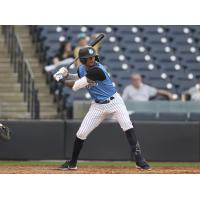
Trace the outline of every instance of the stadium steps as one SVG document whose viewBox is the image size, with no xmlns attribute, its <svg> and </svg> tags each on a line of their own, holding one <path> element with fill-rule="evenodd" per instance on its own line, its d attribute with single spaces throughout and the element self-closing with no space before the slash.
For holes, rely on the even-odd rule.
<svg viewBox="0 0 200 200">
<path fill-rule="evenodd" d="M 7 47 L 4 46 L 4 37 L 1 33 L 1 29 L 0 32 L 0 119 L 21 119 L 30 118 L 30 113 L 27 112 L 27 104 L 28 103 L 24 102 L 23 95 L 24 94 L 20 92 L 20 85 L 17 81 L 17 74 L 13 72 L 13 67 L 10 63 L 10 59 L 7 51 Z"/>
<path fill-rule="evenodd" d="M 32 42 L 32 38 L 30 34 L 29 33 L 29 27 L 27 26 L 15 26 L 15 30 L 18 34 L 21 42 L 25 57 L 27 59 L 31 66 L 34 75 L 36 87 L 39 90 L 38 95 L 40 102 L 40 118 L 43 119 L 48 119 L 59 118 L 56 105 L 53 101 L 53 97 L 49 92 L 49 88 L 47 84 L 46 83 L 46 78 L 44 74 L 42 72 L 42 67 L 40 63 L 39 62 L 38 57 L 35 52 L 36 52 L 36 48 L 34 44 Z"/>
</svg>

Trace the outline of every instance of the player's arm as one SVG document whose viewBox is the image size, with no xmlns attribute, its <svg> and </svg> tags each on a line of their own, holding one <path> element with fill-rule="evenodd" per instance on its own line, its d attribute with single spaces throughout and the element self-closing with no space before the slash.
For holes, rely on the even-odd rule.
<svg viewBox="0 0 200 200">
<path fill-rule="evenodd" d="M 69 74 L 68 70 L 65 68 L 61 68 L 54 76 L 54 78 L 58 81 L 64 78 L 65 78 L 65 82 L 64 80 L 65 86 L 72 88 L 72 90 L 76 91 L 87 86 L 87 85 L 95 83 L 96 80 L 102 81 L 106 79 L 106 77 L 104 73 L 101 69 L 97 68 L 94 68 L 88 71 L 88 73 L 83 77 L 79 79 L 79 78 L 78 74 Z"/>
<path fill-rule="evenodd" d="M 69 73 L 67 77 L 64 79 L 69 80 L 78 80 L 79 78 L 78 74 L 76 73 L 77 74 L 73 74 Z"/>
<path fill-rule="evenodd" d="M 77 73 L 75 74 L 68 73 L 70 72 L 64 67 L 63 67 L 59 69 L 58 72 L 57 71 L 54 75 L 54 79 L 55 77 L 56 81 L 59 81 L 63 79 L 68 80 L 78 80 L 79 78 Z"/>
<path fill-rule="evenodd" d="M 74 87 L 75 80 L 65 80 L 64 85 L 72 89 L 73 85 Z"/>
<path fill-rule="evenodd" d="M 89 84 L 93 84 L 97 81 L 102 81 L 106 79 L 105 73 L 99 68 L 96 67 L 91 69 L 87 72 L 86 76 L 83 77 L 78 80 L 76 80 L 72 88 L 75 92 L 76 91 L 89 85 Z"/>
<path fill-rule="evenodd" d="M 172 93 L 169 92 L 165 90 L 159 89 L 157 90 L 157 94 L 162 95 L 160 96 L 165 96 L 172 100 L 173 100 L 173 97 Z"/>
<path fill-rule="evenodd" d="M 80 79 L 76 80 L 65 80 L 64 84 L 66 84 L 64 85 L 70 88 L 74 91 L 76 91 L 87 86 L 88 84 L 89 86 L 90 80 L 88 80 L 85 76 Z"/>
</svg>

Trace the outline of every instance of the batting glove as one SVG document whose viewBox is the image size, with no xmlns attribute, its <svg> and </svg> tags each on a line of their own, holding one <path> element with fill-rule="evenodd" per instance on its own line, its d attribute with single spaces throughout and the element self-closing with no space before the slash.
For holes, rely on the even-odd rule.
<svg viewBox="0 0 200 200">
<path fill-rule="evenodd" d="M 56 81 L 58 81 L 62 80 L 62 79 L 67 77 L 69 74 L 68 70 L 64 67 L 63 67 L 59 69 L 58 72 L 55 73 L 54 76 L 53 76 Z"/>
</svg>

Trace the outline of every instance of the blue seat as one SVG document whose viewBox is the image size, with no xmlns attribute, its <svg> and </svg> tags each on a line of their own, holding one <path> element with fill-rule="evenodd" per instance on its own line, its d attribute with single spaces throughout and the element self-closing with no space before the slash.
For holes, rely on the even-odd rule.
<svg viewBox="0 0 200 200">
<path fill-rule="evenodd" d="M 124 25 L 122 26 L 118 26 L 117 33 L 117 35 L 122 36 L 123 35 L 124 36 L 133 35 L 132 31 L 131 30 L 132 26 L 128 25 Z"/>
<path fill-rule="evenodd" d="M 192 87 L 196 84 L 196 80 L 174 80 L 176 81 L 172 81 L 176 88 L 177 88 L 177 92 L 180 94 L 185 91 Z"/>
<path fill-rule="evenodd" d="M 150 35 L 148 34 L 152 35 L 151 34 L 155 35 L 159 35 L 158 30 L 157 32 L 158 27 L 162 27 L 161 26 L 151 25 L 149 26 L 143 26 L 143 31 L 144 33 Z"/>
<path fill-rule="evenodd" d="M 162 71 L 156 70 L 152 71 L 140 71 L 141 75 L 144 77 L 149 79 L 150 80 L 167 80 L 167 76 L 166 79 L 162 79 L 161 75 L 162 73 Z"/>
<path fill-rule="evenodd" d="M 146 43 L 150 45 L 157 44 L 163 44 L 161 41 L 162 38 L 166 38 L 167 40 L 167 44 L 169 40 L 169 38 L 167 38 L 167 37 L 160 34 L 156 34 L 158 35 L 147 35 L 147 38 Z"/>
<path fill-rule="evenodd" d="M 187 64 L 190 63 L 200 63 L 196 60 L 196 56 L 198 55 L 194 54 L 190 53 L 192 54 L 185 54 L 182 58 L 182 62 Z"/>
<path fill-rule="evenodd" d="M 155 64 L 154 66 L 155 68 L 151 70 L 148 68 L 149 63 L 145 62 L 138 62 L 134 64 L 133 65 L 134 70 L 138 71 L 139 72 L 144 71 L 142 72 L 147 72 L 152 71 L 156 73 L 155 70 L 157 70 L 157 66 Z"/>
<path fill-rule="evenodd" d="M 163 89 L 167 90 L 167 84 L 171 82 L 170 81 L 159 79 L 161 80 L 147 80 L 147 82 L 148 82 L 150 86 L 155 87 L 159 89 Z M 172 83 L 172 87 L 173 89 L 173 85 Z M 171 90 L 172 92 L 172 89 Z"/>
<path fill-rule="evenodd" d="M 200 73 L 200 63 L 191 63 L 193 64 L 188 64 L 186 67 L 186 73 L 192 73 L 196 75 L 199 75 Z"/>
<path fill-rule="evenodd" d="M 101 50 L 101 54 L 105 54 L 106 55 L 108 53 L 113 53 L 114 52 L 113 48 L 115 47 L 113 46 L 118 46 L 112 43 L 107 43 L 107 44 L 102 46 Z"/>
<path fill-rule="evenodd" d="M 172 26 L 167 26 L 167 27 L 169 31 L 169 33 L 175 34 L 175 35 L 184 33 L 183 30 L 184 27 L 188 27 L 187 26 L 177 25 L 179 26 L 175 25 L 177 26 L 173 25 L 170 25 Z"/>
<path fill-rule="evenodd" d="M 135 26 L 139 29 L 135 32 L 132 32 L 132 25 L 122 26 L 109 26 L 113 30 L 107 34 L 106 31 L 107 25 L 103 26 L 95 25 L 84 25 L 87 29 L 85 33 L 89 36 L 94 33 L 103 32 L 108 36 L 103 41 L 100 51 L 100 59 L 102 63 L 106 65 L 112 77 L 117 84 L 117 87 L 121 92 L 126 85 L 131 83 L 129 77 L 133 72 L 137 72 L 141 73 L 145 82 L 153 86 L 160 88 L 164 88 L 166 84 L 171 82 L 173 87 L 170 91 L 181 93 L 190 87 L 194 86 L 196 82 L 196 78 L 200 78 L 200 62 L 197 61 L 196 56 L 199 55 L 200 39 L 200 26 L 163 26 L 164 32 L 159 34 L 158 29 L 159 26 Z M 59 37 L 61 36 L 65 36 L 66 40 L 70 40 L 74 48 L 77 44 L 77 34 L 85 30 L 81 30 L 82 25 L 77 26 L 67 25 L 61 25 L 62 29 L 60 33 L 56 31 L 57 26 L 40 25 L 34 27 L 34 31 L 37 32 L 37 37 L 41 47 L 42 58 L 45 57 L 46 63 L 57 53 L 60 46 Z M 113 52 L 113 46 L 120 46 L 120 52 Z M 195 53 L 190 52 L 191 45 L 197 48 L 197 52 Z M 175 70 L 174 65 L 176 64 L 180 64 L 182 70 Z M 167 79 L 164 80 L 160 77 L 162 73 L 167 73 Z M 119 58 L 120 53 L 125 56 L 125 60 L 120 62 Z M 170 55 L 175 55 L 177 59 L 176 61 L 170 61 Z M 128 64 L 128 69 L 123 71 L 122 67 L 123 63 Z M 190 80 L 187 77 L 190 72 L 194 75 L 194 79 Z M 155 68 L 152 70 L 147 69 L 149 64 L 154 64 Z M 182 30 L 186 27 L 190 28 L 190 32 L 187 34 Z M 161 37 L 166 37 L 168 42 L 164 43 L 161 42 Z M 146 50 L 143 52 L 138 51 L 140 46 L 144 46 Z M 145 61 L 145 55 L 150 55 L 152 60 Z M 167 53 L 165 51 L 166 46 L 171 47 L 171 52 Z M 116 37 L 116 41 L 111 43 L 110 39 L 111 36 Z M 135 42 L 135 37 L 140 37 L 141 41 L 139 43 Z M 193 40 L 193 43 L 189 44 L 187 40 L 190 36 Z M 84 99 L 84 94 L 82 96 Z"/>
<path fill-rule="evenodd" d="M 171 58 L 172 54 L 166 53 L 162 54 L 157 54 L 156 56 L 156 60 L 162 64 L 163 63 L 174 63 L 174 61 L 171 61 L 170 56 Z"/>
<path fill-rule="evenodd" d="M 131 45 L 138 44 L 142 44 L 144 42 L 145 38 L 141 35 L 137 35 L 132 34 L 130 35 L 126 36 L 128 37 L 122 37 L 120 41 L 120 44 L 125 46 L 129 44 L 133 44 Z M 140 42 L 136 42 L 135 39 L 135 37 L 140 37 L 141 41 Z"/>
<path fill-rule="evenodd" d="M 85 95 L 87 94 L 85 93 L 88 93 L 86 89 L 82 89 L 77 92 L 72 93 L 72 95 L 71 95 L 74 100 L 86 100 L 87 99 Z"/>
<path fill-rule="evenodd" d="M 149 62 L 145 61 L 145 57 L 146 53 L 136 53 L 132 54 L 132 57 L 130 57 L 129 62 L 130 63 L 132 64 L 137 63 L 143 62 L 144 64 L 144 62 L 148 63 Z"/>
<path fill-rule="evenodd" d="M 120 43 L 120 45 L 125 51 L 126 52 L 131 52 L 132 53 L 139 52 L 139 47 L 144 46 L 144 45 L 139 43 L 133 44 L 132 43 L 125 45 L 121 45 Z"/>
<path fill-rule="evenodd" d="M 177 80 L 181 79 L 188 80 L 187 73 L 186 75 L 184 69 L 178 70 L 177 71 L 174 67 L 175 64 L 172 65 L 164 66 L 162 65 L 160 70 L 164 73 L 172 80 Z"/>
<path fill-rule="evenodd" d="M 166 70 L 170 70 L 168 71 L 173 70 L 176 69 L 174 67 L 176 63 L 172 62 L 167 62 L 165 63 L 161 63 L 161 65 L 159 65 L 160 69 L 164 71 Z"/>
<path fill-rule="evenodd" d="M 151 53 L 154 54 L 159 54 L 157 55 L 164 53 L 165 55 L 166 51 L 165 53 L 165 47 L 168 45 L 161 43 L 157 43 L 159 44 L 152 44 L 151 47 Z"/>
<path fill-rule="evenodd" d="M 120 69 L 122 70 L 115 70 L 112 72 L 113 76 L 114 74 L 116 78 L 123 79 L 129 79 L 130 81 L 130 78 L 132 71 L 128 69 L 129 70 L 124 70 Z"/>
</svg>

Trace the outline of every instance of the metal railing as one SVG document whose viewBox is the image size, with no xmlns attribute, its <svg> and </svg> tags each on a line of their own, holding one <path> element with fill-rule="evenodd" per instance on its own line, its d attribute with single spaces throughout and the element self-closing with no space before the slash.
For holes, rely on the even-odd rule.
<svg viewBox="0 0 200 200">
<path fill-rule="evenodd" d="M 8 52 L 10 56 L 10 61 L 14 68 L 14 72 L 17 73 L 18 82 L 20 83 L 21 88 L 20 88 L 24 95 L 24 101 L 27 102 L 27 111 L 30 112 L 32 120 L 33 119 L 39 119 L 40 117 L 40 105 L 38 97 L 38 91 L 39 90 L 35 89 L 34 76 L 33 74 L 29 63 L 24 57 L 23 49 L 22 48 L 21 43 L 18 36 L 15 32 L 14 30 L 14 26 L 2 26 L 2 32 L 5 37 L 5 44 L 8 48 Z"/>
</svg>

